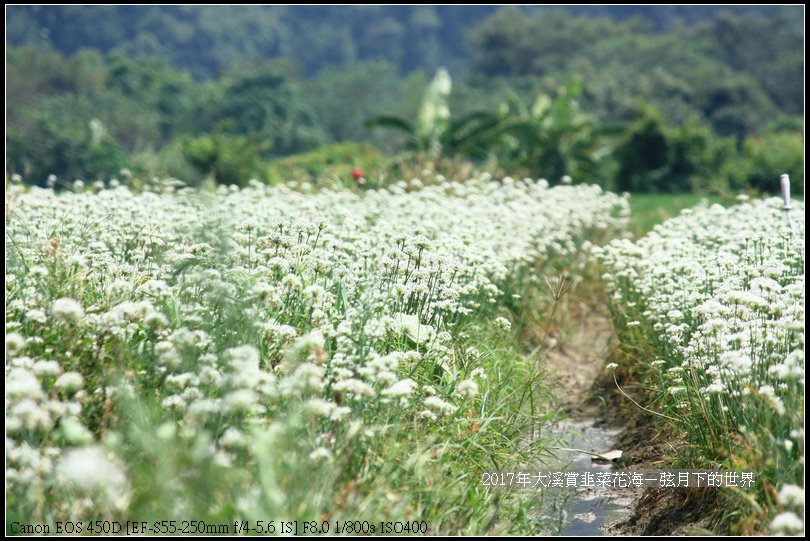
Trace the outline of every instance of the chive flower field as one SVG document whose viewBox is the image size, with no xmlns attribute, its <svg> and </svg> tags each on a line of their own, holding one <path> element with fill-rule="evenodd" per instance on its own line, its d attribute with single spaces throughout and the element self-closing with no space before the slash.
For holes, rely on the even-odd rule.
<svg viewBox="0 0 810 541">
<path fill-rule="evenodd" d="M 796 533 L 804 530 L 804 403 L 805 239 L 804 204 L 795 205 L 788 220 L 781 199 L 746 200 L 743 196 L 740 204 L 727 208 L 717 205 L 687 209 L 678 217 L 662 223 L 640 241 L 617 240 L 601 251 L 616 329 L 628 354 L 627 365 L 615 369 L 632 372 L 652 390 L 655 413 L 672 422 L 685 439 L 680 454 L 687 466 L 705 468 L 752 469 L 757 476 L 757 491 L 755 497 L 740 496 L 731 508 L 738 516 L 725 518 L 756 530 L 777 533 Z"/>
<path fill-rule="evenodd" d="M 518 492 L 494 494 L 480 485 L 480 472 L 487 467 L 529 463 L 548 443 L 524 438 L 535 404 L 530 392 L 540 387 L 533 360 L 519 352 L 517 333 L 529 311 L 549 311 L 554 300 L 536 294 L 554 281 L 572 280 L 590 264 L 596 245 L 627 227 L 628 200 L 587 185 L 549 187 L 545 181 L 492 179 L 485 175 L 462 183 L 414 180 L 367 192 L 258 185 L 206 193 L 163 182 L 139 193 L 122 186 L 59 192 L 33 187 L 6 190 L 6 481 L 8 522 L 51 524 L 57 521 L 198 519 L 210 524 L 281 519 L 327 521 L 343 519 L 427 521 L 433 533 L 528 532 L 549 531 L 526 518 L 536 503 Z M 766 249 L 763 241 L 752 241 L 745 264 L 767 273 L 742 280 L 783 301 L 779 315 L 764 312 L 735 333 L 779 328 L 779 344 L 767 345 L 767 362 L 783 372 L 765 370 L 753 384 L 750 401 L 768 395 L 788 413 L 759 411 L 778 424 L 774 445 L 787 458 L 797 408 L 797 302 L 804 284 L 792 279 L 800 262 L 787 239 Z M 745 405 L 728 402 L 728 413 L 695 388 L 687 395 L 730 423 Z M 707 384 L 723 385 L 726 368 L 706 374 Z M 787 357 L 781 365 L 770 359 L 777 351 Z M 675 303 L 691 318 L 687 299 Z M 704 346 L 683 344 L 705 357 Z M 653 303 L 649 317 L 664 317 Z M 759 310 L 748 299 L 741 310 Z M 725 326 L 710 336 L 725 336 Z"/>
</svg>

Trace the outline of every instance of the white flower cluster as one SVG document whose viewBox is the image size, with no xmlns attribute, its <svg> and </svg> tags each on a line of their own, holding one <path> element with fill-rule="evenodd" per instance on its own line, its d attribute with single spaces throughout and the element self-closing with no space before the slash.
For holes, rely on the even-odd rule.
<svg viewBox="0 0 810 541">
<path fill-rule="evenodd" d="M 750 200 L 728 209 L 718 205 L 698 207 L 660 225 L 638 242 L 615 241 L 601 251 L 618 321 L 623 322 L 628 335 L 645 331 L 658 359 L 649 363 L 659 371 L 663 391 L 675 402 L 682 400 L 680 414 L 692 413 L 691 423 L 710 437 L 713 433 L 719 448 L 726 448 L 734 430 L 763 435 L 761 441 L 770 441 L 773 448 L 765 449 L 762 456 L 774 457 L 782 471 L 791 472 L 803 453 L 804 341 L 805 304 L 804 247 L 805 238 L 804 205 L 799 203 L 792 211 L 792 225 L 786 220 L 781 199 Z"/>
<path fill-rule="evenodd" d="M 91 193 L 61 193 L 34 188 L 16 194 L 14 215 L 7 221 L 8 250 L 6 351 L 17 358 L 6 365 L 7 479 L 28 482 L 52 474 L 55 457 L 38 457 L 40 473 L 26 476 L 30 441 L 59 451 L 60 442 L 98 444 L 79 421 L 83 399 L 94 401 L 92 410 L 107 412 L 112 400 L 149 388 L 169 417 L 191 435 L 210 431 L 216 463 L 230 464 L 235 453 L 252 448 L 245 423 L 301 417 L 317 423 L 309 458 L 319 462 L 333 456 L 335 426 L 351 416 L 355 427 L 386 422 L 374 417 L 384 410 L 416 422 L 449 422 L 484 389 L 486 373 L 466 372 L 454 356 L 465 354 L 454 331 L 458 323 L 472 316 L 493 323 L 502 332 L 512 328 L 508 319 L 496 317 L 506 283 L 551 260 L 582 264 L 597 238 L 625 225 L 628 212 L 626 200 L 586 185 L 549 188 L 545 182 L 504 180 L 496 183 L 483 178 L 463 183 L 439 182 L 420 189 L 413 183 L 359 194 L 330 190 L 306 194 L 288 187 L 220 188 L 215 195 L 184 189 L 168 193 L 134 193 L 123 187 Z M 62 471 L 101 455 L 98 447 L 63 456 Z M 110 386 L 85 394 L 79 389 L 90 380 Z M 442 367 L 441 386 L 434 381 L 435 367 Z M 115 474 L 117 488 L 126 487 L 124 479 Z M 115 471 L 115 461 L 106 461 L 103 467 Z M 61 440 L 54 434 L 58 426 L 65 433 Z"/>
</svg>

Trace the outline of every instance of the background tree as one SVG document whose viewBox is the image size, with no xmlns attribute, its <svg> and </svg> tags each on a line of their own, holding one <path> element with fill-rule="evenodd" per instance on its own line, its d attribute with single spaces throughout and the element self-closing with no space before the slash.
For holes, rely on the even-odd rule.
<svg viewBox="0 0 810 541">
<path fill-rule="evenodd" d="M 545 94 L 538 95 L 532 106 L 528 107 L 516 97 L 504 105 L 501 121 L 502 131 L 506 136 L 507 152 L 503 165 L 523 168 L 527 174 L 536 178 L 544 177 L 553 182 L 559 181 L 566 174 L 579 181 L 594 182 L 599 176 L 598 159 L 599 135 L 598 130 L 592 118 L 582 113 L 577 99 L 582 95 L 582 85 L 576 81 L 558 90 L 558 95 L 553 99 Z"/>
<path fill-rule="evenodd" d="M 568 8 L 459 6 L 107 6 L 10 6 L 7 12 L 7 173 L 34 174 L 38 183 L 51 172 L 63 177 L 112 174 L 119 163 L 144 176 L 171 174 L 195 183 L 209 171 L 189 163 L 188 141 L 222 140 L 227 154 L 245 156 L 249 170 L 267 171 L 267 162 L 324 147 L 338 161 L 350 147 L 334 143 L 372 143 L 395 163 L 404 148 L 427 162 L 486 167 L 554 178 L 563 173 L 613 186 L 619 183 L 663 189 L 687 189 L 692 186 L 765 186 L 764 177 L 781 173 L 769 156 L 780 156 L 785 164 L 803 163 L 803 149 L 792 142 L 803 139 L 803 7 L 581 6 Z M 441 61 L 455 83 L 445 105 L 454 114 L 440 122 L 419 120 L 429 79 Z M 668 158 L 658 163 L 635 163 L 625 149 L 659 146 L 663 137 Z M 365 119 L 385 115 L 398 132 L 365 129 Z M 558 90 L 572 81 L 584 82 L 574 99 Z M 645 103 L 653 106 L 660 118 L 649 125 Z M 105 134 L 93 144 L 91 121 Z M 110 150 L 109 164 L 98 154 L 100 147 Z M 616 177 L 620 168 L 632 179 Z M 413 175 L 422 172 L 417 159 Z"/>
</svg>

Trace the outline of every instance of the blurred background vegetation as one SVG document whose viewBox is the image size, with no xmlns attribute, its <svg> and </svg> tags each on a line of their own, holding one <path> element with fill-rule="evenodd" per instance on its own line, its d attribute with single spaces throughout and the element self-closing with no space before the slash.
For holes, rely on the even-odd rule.
<svg viewBox="0 0 810 541">
<path fill-rule="evenodd" d="M 251 178 L 273 183 L 294 179 L 310 182 L 352 182 L 352 172 L 359 167 L 372 183 L 421 173 L 426 169 L 461 177 L 476 168 L 558 182 L 566 174 L 576 182 L 596 182 L 609 189 L 637 192 L 688 192 L 717 193 L 777 190 L 779 173 L 788 172 L 795 186 L 804 187 L 804 7 L 584 6 L 566 8 L 470 6 L 307 7 L 9 6 L 6 11 L 7 171 L 40 186 L 54 173 L 61 184 L 116 177 L 124 167 L 134 175 L 176 177 L 196 186 L 211 182 L 243 185 Z"/>
</svg>

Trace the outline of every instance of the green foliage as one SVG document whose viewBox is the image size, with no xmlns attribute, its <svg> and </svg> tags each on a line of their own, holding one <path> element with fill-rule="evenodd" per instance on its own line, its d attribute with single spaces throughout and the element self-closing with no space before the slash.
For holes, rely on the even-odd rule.
<svg viewBox="0 0 810 541">
<path fill-rule="evenodd" d="M 64 182 L 71 182 L 75 179 L 88 180 L 111 177 L 127 164 L 127 155 L 107 130 L 107 124 L 94 115 L 98 112 L 95 102 L 80 96 L 65 96 L 45 99 L 38 107 L 30 107 L 25 114 L 25 123 L 8 127 L 7 136 L 9 167 L 18 172 L 31 183 L 44 185 L 49 174 L 57 172 Z"/>
<path fill-rule="evenodd" d="M 740 141 L 747 135 L 760 132 L 769 119 L 779 111 L 789 114 L 800 114 L 803 109 L 802 51 L 803 31 L 788 19 L 798 15 L 787 9 L 763 16 L 744 16 L 730 12 L 716 14 L 703 23 L 675 26 L 666 31 L 656 31 L 643 19 L 631 19 L 618 23 L 609 20 L 574 16 L 562 9 L 543 9 L 531 14 L 513 7 L 498 12 L 469 33 L 469 43 L 476 56 L 475 70 L 486 77 L 546 76 L 559 82 L 570 80 L 574 74 L 588 83 L 583 105 L 605 122 L 630 121 L 639 113 L 637 103 L 652 103 L 662 111 L 670 122 L 677 123 L 693 115 L 701 115 L 720 135 L 736 135 Z"/>
<path fill-rule="evenodd" d="M 376 177 L 378 173 L 386 164 L 388 160 L 376 149 L 369 144 L 346 143 L 325 146 L 310 152 L 293 156 L 276 159 L 267 166 L 267 177 L 271 183 L 278 183 L 292 180 L 309 182 L 315 184 L 321 184 L 326 181 L 334 180 L 342 184 L 348 184 L 354 168 L 360 168 L 367 177 L 371 178 Z"/>
<path fill-rule="evenodd" d="M 157 112 L 159 116 L 158 127 L 160 134 L 160 143 L 166 143 L 176 134 L 184 131 L 185 117 L 193 107 L 191 100 L 194 93 L 194 83 L 187 73 L 177 71 L 165 60 L 156 58 L 136 60 L 117 53 L 110 56 L 106 67 L 109 90 L 141 103 L 147 108 Z"/>
<path fill-rule="evenodd" d="M 790 175 L 792 189 L 795 194 L 804 190 L 804 141 L 800 133 L 790 132 L 773 132 L 760 137 L 751 137 L 746 139 L 741 153 L 723 165 L 723 176 L 728 178 L 731 186 L 739 189 L 752 188 L 761 192 L 776 193 L 780 191 L 779 176 L 785 172 Z"/>
<path fill-rule="evenodd" d="M 451 118 L 448 101 L 452 86 L 451 78 L 446 70 L 440 69 L 426 88 L 415 123 L 396 115 L 379 115 L 368 120 L 366 126 L 370 128 L 390 128 L 398 130 L 406 135 L 410 149 L 425 155 L 430 162 L 434 162 L 444 153 L 448 150 L 443 143 L 451 123 Z"/>
<path fill-rule="evenodd" d="M 752 77 L 745 75 L 730 75 L 722 77 L 711 76 L 707 74 L 704 84 L 694 92 L 696 103 L 706 119 L 720 135 L 733 135 L 739 142 L 748 134 L 761 132 L 763 127 L 777 114 L 777 109 L 769 99 L 763 90 Z"/>
<path fill-rule="evenodd" d="M 723 12 L 703 31 L 712 38 L 712 52 L 735 70 L 750 73 L 775 104 L 790 114 L 802 114 L 804 110 L 803 73 L 804 69 L 803 50 L 804 42 L 801 22 L 803 18 L 782 9 L 772 17 L 757 17 L 749 14 L 735 15 Z"/>
<path fill-rule="evenodd" d="M 360 62 L 344 67 L 332 67 L 325 69 L 301 87 L 304 101 L 310 108 L 317 124 L 326 134 L 330 141 L 360 141 L 370 139 L 377 145 L 391 147 L 392 139 L 389 132 L 377 138 L 364 126 L 367 118 L 384 114 L 400 114 L 407 119 L 415 116 L 428 81 L 424 74 L 418 72 L 402 79 L 393 64 L 380 62 Z"/>
<path fill-rule="evenodd" d="M 220 184 L 245 186 L 250 179 L 256 176 L 261 176 L 262 170 L 262 163 L 260 156 L 265 147 L 257 136 L 235 136 L 218 133 L 209 136 L 195 137 L 186 137 L 181 141 L 180 146 L 183 157 L 203 176 Z"/>
<path fill-rule="evenodd" d="M 521 168 L 534 177 L 545 177 L 554 182 L 567 175 L 582 181 L 592 182 L 599 174 L 597 164 L 598 130 L 592 118 L 581 112 L 578 100 L 582 92 L 582 84 L 575 82 L 560 89 L 554 100 L 545 94 L 539 94 L 530 108 L 515 97 L 502 107 L 501 122 L 504 127 L 503 131 L 507 136 L 507 154 L 504 165 Z"/>
<path fill-rule="evenodd" d="M 188 161 L 183 152 L 183 140 L 173 143 L 157 151 L 149 149 L 132 154 L 129 167 L 135 177 L 142 178 L 168 178 L 179 179 L 189 185 L 199 186 L 205 179 L 205 172 L 203 172 Z"/>
<path fill-rule="evenodd" d="M 9 43 L 16 45 L 27 43 L 48 47 L 69 55 L 84 47 L 92 47 L 103 53 L 118 50 L 132 57 L 163 56 L 174 65 L 190 70 L 196 79 L 211 79 L 258 58 L 287 58 L 299 65 L 307 75 L 312 75 L 326 68 L 369 60 L 389 62 L 404 72 L 422 68 L 434 72 L 441 60 L 454 67 L 462 65 L 470 54 L 464 46 L 464 31 L 495 11 L 495 6 L 470 6 L 449 8 L 430 6 L 116 6 L 93 8 L 74 6 L 14 6 L 7 13 Z"/>
<path fill-rule="evenodd" d="M 558 179 L 564 175 L 612 188 L 653 191 L 773 189 L 772 170 L 784 170 L 803 186 L 798 144 L 803 130 L 803 33 L 792 8 L 707 8 L 581 7 L 577 8 L 411 7 L 104 7 L 10 7 L 8 32 L 11 45 L 7 55 L 7 170 L 39 184 L 52 172 L 62 178 L 108 176 L 124 165 L 145 177 L 170 175 L 197 183 L 217 165 L 217 178 L 263 177 L 264 161 L 313 151 L 321 146 L 347 142 L 370 143 L 390 155 L 407 150 L 388 167 L 388 176 L 418 175 L 426 168 L 464 171 L 483 165 L 498 173 Z M 440 59 L 453 75 L 453 92 L 420 70 L 403 77 L 402 71 L 428 69 L 434 74 Z M 91 146 L 90 122 L 97 118 L 105 135 Z M 212 148 L 212 141 L 223 136 L 223 149 Z M 369 130 L 365 122 L 372 126 L 388 126 L 394 130 Z M 127 25 L 108 24 L 126 17 Z"/>
<path fill-rule="evenodd" d="M 412 121 L 397 115 L 379 115 L 368 120 L 366 125 L 371 128 L 387 128 L 396 130 L 406 136 L 406 148 L 412 152 L 410 159 L 425 167 L 436 169 L 437 164 L 458 158 L 481 160 L 491 156 L 499 150 L 505 134 L 517 127 L 517 123 L 507 115 L 487 111 L 475 110 L 464 114 L 452 116 L 449 108 L 451 81 L 446 71 L 440 69 L 425 92 L 416 120 Z"/>
<path fill-rule="evenodd" d="M 617 163 L 616 186 L 618 190 L 636 192 L 664 192 L 675 193 L 726 187 L 718 175 L 719 167 L 733 150 L 732 142 L 715 137 L 708 128 L 695 120 L 691 120 L 678 127 L 671 127 L 657 110 L 649 108 L 628 130 L 616 148 L 614 156 Z"/>
<path fill-rule="evenodd" d="M 208 104 L 213 112 L 212 119 L 220 129 L 231 134 L 258 134 L 267 141 L 269 151 L 278 156 L 312 149 L 326 142 L 326 136 L 314 121 L 314 116 L 308 106 L 301 100 L 299 84 L 284 66 L 259 64 L 240 71 L 225 79 L 223 97 L 218 103 Z"/>
<path fill-rule="evenodd" d="M 490 17 L 469 34 L 469 42 L 472 49 L 477 53 L 476 68 L 489 76 L 542 75 L 564 68 L 571 59 L 600 39 L 632 31 L 632 27 L 613 23 L 606 19 L 595 19 L 573 17 L 561 10 L 544 10 L 532 16 L 515 7 L 502 9 Z"/>
</svg>

